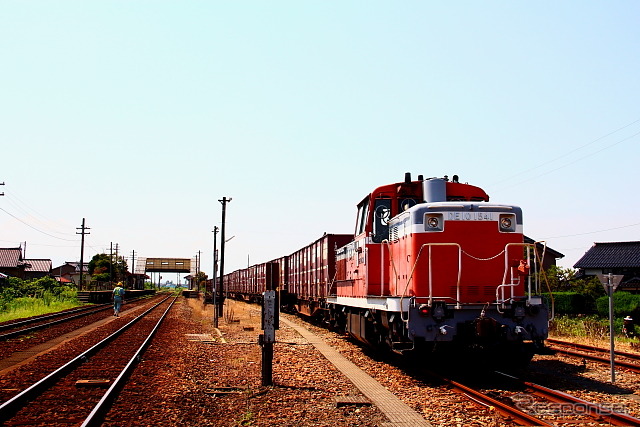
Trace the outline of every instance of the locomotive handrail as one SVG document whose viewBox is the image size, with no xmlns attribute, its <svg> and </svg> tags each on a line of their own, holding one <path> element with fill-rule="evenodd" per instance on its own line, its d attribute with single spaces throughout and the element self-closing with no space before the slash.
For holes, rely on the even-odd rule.
<svg viewBox="0 0 640 427">
<path fill-rule="evenodd" d="M 540 270 L 546 282 L 546 275 L 542 266 L 542 259 L 539 254 L 537 248 L 537 244 L 539 243 L 543 244 L 543 255 L 546 250 L 546 242 L 542 241 L 543 242 L 525 243 L 509 243 L 505 245 L 505 267 L 502 284 L 496 288 L 496 304 L 499 312 L 499 306 L 502 305 L 503 307 L 506 300 L 503 293 L 501 300 L 499 297 L 499 288 L 510 286 L 512 287 L 512 293 L 511 298 L 513 298 L 513 288 L 520 283 L 516 283 L 506 284 L 507 276 L 512 267 L 509 265 L 508 248 L 510 246 L 521 246 L 527 249 L 527 264 L 530 264 L 530 250 L 532 249 L 534 253 L 535 265 L 534 273 L 538 273 L 537 266 L 540 265 Z M 531 303 L 532 294 L 531 277 L 529 274 L 528 283 L 528 291 L 527 302 Z M 551 298 L 551 307 L 552 319 L 554 316 L 554 305 L 552 293 L 550 291 Z M 536 292 L 540 293 L 539 279 L 536 274 Z M 511 280 L 513 283 L 513 276 Z"/>
<path fill-rule="evenodd" d="M 326 295 L 324 296 L 328 296 L 332 295 L 331 291 L 336 283 L 337 282 L 336 278 L 338 273 L 337 269 L 337 267 L 333 277 L 330 282 L 329 281 L 326 285 Z M 337 289 L 335 293 L 337 296 Z"/>
<path fill-rule="evenodd" d="M 511 287 L 511 298 L 509 298 L 509 300 L 513 300 L 514 296 L 514 288 L 520 284 L 518 283 L 504 283 L 502 284 L 497 286 L 496 289 L 496 308 L 499 313 L 504 314 L 502 313 L 504 312 L 500 311 L 500 306 L 501 304 L 503 309 L 504 308 L 504 304 L 506 300 L 504 296 L 504 288 L 502 294 L 502 298 L 500 298 L 500 289 L 502 288 Z"/>
<path fill-rule="evenodd" d="M 499 294 L 500 288 L 511 287 L 511 299 L 513 299 L 515 286 L 519 285 L 519 283 L 513 283 L 513 273 L 511 270 L 511 266 L 509 263 L 509 252 L 508 250 L 510 246 L 530 247 L 531 244 L 525 243 L 515 242 L 505 244 L 504 253 L 504 259 L 505 267 L 502 282 L 502 284 L 496 287 L 496 306 L 497 310 L 501 313 L 500 308 L 504 308 L 506 299 L 505 300 L 504 289 L 500 298 Z M 509 272 L 511 272 L 511 283 L 507 283 L 507 277 Z M 530 299 L 530 294 L 527 298 Z"/>
<path fill-rule="evenodd" d="M 456 289 L 456 308 L 461 308 L 460 301 L 460 288 L 462 264 L 462 250 L 460 244 L 456 243 L 426 243 L 421 246 L 410 274 L 400 300 L 401 308 L 406 295 L 406 291 L 408 288 L 425 245 L 429 247 L 428 263 L 429 267 L 429 306 L 432 306 L 433 302 L 433 295 L 432 264 L 431 260 L 432 252 L 432 246 L 456 246 L 458 249 L 458 271 Z M 405 321 L 404 317 L 402 320 L 406 322 L 410 319 L 407 318 Z"/>
<path fill-rule="evenodd" d="M 553 320 L 555 317 L 555 303 L 552 291 L 548 282 L 546 273 L 542 267 L 544 258 L 546 251 L 546 241 L 538 241 L 533 244 L 535 245 L 539 244 L 537 243 L 543 244 L 543 250 L 541 258 L 537 250 L 537 246 L 534 249 L 534 255 L 535 253 L 537 263 L 541 266 L 540 272 L 544 280 L 547 285 L 548 290 L 551 304 L 551 316 L 549 320 Z M 538 283 L 538 292 L 542 293 L 540 289 Z"/>
<path fill-rule="evenodd" d="M 398 280 L 397 277 L 398 277 L 394 259 L 391 253 L 391 248 L 390 243 L 388 239 L 384 239 L 381 243 L 386 245 L 387 248 L 389 252 L 389 258 L 394 273 L 393 276 L 394 280 L 396 283 L 396 288 L 397 290 L 398 282 L 397 284 Z"/>
</svg>

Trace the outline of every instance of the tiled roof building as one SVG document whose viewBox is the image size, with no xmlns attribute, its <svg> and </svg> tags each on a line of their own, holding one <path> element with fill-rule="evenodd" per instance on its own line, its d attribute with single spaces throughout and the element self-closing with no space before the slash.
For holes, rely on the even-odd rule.
<svg viewBox="0 0 640 427">
<path fill-rule="evenodd" d="M 26 259 L 24 260 L 27 264 L 25 271 L 25 279 L 31 279 L 49 276 L 51 275 L 52 260 L 48 259 Z"/>
<path fill-rule="evenodd" d="M 627 242 L 605 242 L 595 243 L 573 267 L 580 270 L 583 275 L 607 274 L 624 275 L 619 290 L 636 290 L 640 284 L 640 241 L 631 241 Z"/>
<path fill-rule="evenodd" d="M 27 264 L 22 258 L 22 248 L 0 248 L 0 272 L 9 276 L 13 276 L 23 278 Z"/>
<path fill-rule="evenodd" d="M 31 279 L 49 276 L 51 272 L 52 261 L 48 259 L 24 259 L 22 255 L 22 248 L 0 248 L 0 273 L 10 276 L 17 277 L 23 279 Z"/>
<path fill-rule="evenodd" d="M 80 271 L 80 262 L 65 262 L 65 264 L 56 267 L 52 269 L 52 273 L 59 281 L 67 283 L 79 283 Z M 88 275 L 88 263 L 84 261 L 83 266 L 83 275 Z"/>
</svg>

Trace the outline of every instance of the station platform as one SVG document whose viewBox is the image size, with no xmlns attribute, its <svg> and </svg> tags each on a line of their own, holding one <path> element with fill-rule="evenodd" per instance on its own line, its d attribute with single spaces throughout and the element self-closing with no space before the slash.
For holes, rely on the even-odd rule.
<svg viewBox="0 0 640 427">
<path fill-rule="evenodd" d="M 279 321 L 294 329 L 328 359 L 339 370 L 376 406 L 383 412 L 390 422 L 384 424 L 384 427 L 429 427 L 433 425 L 428 422 L 418 413 L 385 388 L 381 384 L 343 356 L 320 338 L 305 328 L 298 325 L 282 317 Z"/>
<path fill-rule="evenodd" d="M 97 290 L 95 291 L 78 291 L 77 293 L 79 301 L 86 303 L 95 303 L 93 304 L 109 303 L 112 298 L 112 294 L 113 290 Z M 133 290 L 125 289 L 125 300 L 127 299 L 139 297 L 147 295 L 154 295 L 157 291 L 148 289 L 140 290 Z"/>
</svg>

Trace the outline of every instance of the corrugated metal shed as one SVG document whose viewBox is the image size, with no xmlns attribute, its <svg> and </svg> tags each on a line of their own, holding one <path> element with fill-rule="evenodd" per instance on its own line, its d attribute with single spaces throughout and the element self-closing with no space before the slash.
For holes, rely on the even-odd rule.
<svg viewBox="0 0 640 427">
<path fill-rule="evenodd" d="M 640 268 L 640 241 L 631 241 L 629 242 L 611 242 L 595 243 L 575 265 L 574 268 L 585 269 L 596 268 L 600 269 L 623 268 Z"/>
</svg>

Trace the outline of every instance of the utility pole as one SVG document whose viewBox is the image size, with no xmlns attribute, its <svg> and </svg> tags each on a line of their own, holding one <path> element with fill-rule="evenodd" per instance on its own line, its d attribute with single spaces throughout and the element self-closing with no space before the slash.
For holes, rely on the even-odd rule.
<svg viewBox="0 0 640 427">
<path fill-rule="evenodd" d="M 1 194 L 0 192 L 0 196 L 4 196 L 4 192 L 2 192 Z M 3 186 L 6 184 L 3 182 L 1 183 L 0 184 L 2 186 Z"/>
<path fill-rule="evenodd" d="M 83 273 L 84 265 L 83 267 L 84 261 L 84 238 L 86 234 L 91 234 L 85 230 L 90 230 L 90 228 L 86 227 L 85 224 L 85 218 L 83 218 L 81 227 L 76 229 L 81 231 L 80 233 L 76 232 L 76 234 L 81 234 L 81 245 L 80 268 L 80 289 L 83 289 Z"/>
<path fill-rule="evenodd" d="M 116 243 L 115 254 L 115 267 L 116 265 L 115 274 L 116 280 L 118 283 L 119 279 L 118 264 L 118 251 L 119 247 L 118 243 Z"/>
<path fill-rule="evenodd" d="M 201 256 L 201 252 L 200 249 L 196 255 L 196 274 L 195 278 L 196 282 L 196 288 L 199 293 L 200 291 L 200 283 L 199 279 Z"/>
<path fill-rule="evenodd" d="M 224 298 L 224 271 L 225 249 L 225 239 L 226 217 L 226 204 L 232 200 L 231 198 L 228 199 L 224 196 L 223 199 L 218 201 L 222 203 L 222 212 L 221 235 L 221 248 L 220 271 L 220 297 L 218 301 L 218 315 L 220 318 L 223 314 Z"/>
<path fill-rule="evenodd" d="M 132 250 L 132 263 L 131 270 L 133 282 L 132 285 L 132 289 L 135 289 L 136 287 L 135 265 L 135 250 Z"/>
<path fill-rule="evenodd" d="M 217 300 L 217 295 L 218 287 L 216 282 L 217 274 L 217 243 L 216 239 L 219 228 L 216 226 L 214 226 L 214 230 L 212 232 L 214 233 L 213 256 L 213 273 L 212 286 L 213 308 L 213 315 L 214 327 L 218 329 L 218 323 Z"/>
<path fill-rule="evenodd" d="M 109 286 L 111 290 L 113 287 L 113 242 L 110 242 L 110 254 L 109 273 Z"/>
</svg>

